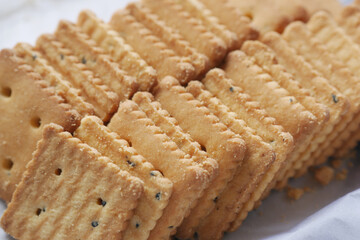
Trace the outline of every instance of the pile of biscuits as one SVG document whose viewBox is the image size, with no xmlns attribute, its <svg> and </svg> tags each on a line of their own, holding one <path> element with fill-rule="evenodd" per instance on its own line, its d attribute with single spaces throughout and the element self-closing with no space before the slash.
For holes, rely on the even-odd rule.
<svg viewBox="0 0 360 240">
<path fill-rule="evenodd" d="M 286 186 L 289 178 L 301 176 L 312 166 L 324 163 L 331 156 L 343 157 L 360 139 L 360 2 L 344 8 L 335 0 L 299 0 L 290 2 L 285 0 L 142 0 L 116 12 L 106 24 L 89 11 L 81 11 L 76 24 L 61 20 L 55 33 L 39 36 L 35 46 L 23 43 L 0 52 L 0 162 L 0 197 L 10 203 L 0 222 L 4 230 L 17 239 L 155 239 L 221 239 L 225 231 L 236 231 L 248 215 L 274 188 L 281 189 Z"/>
</svg>

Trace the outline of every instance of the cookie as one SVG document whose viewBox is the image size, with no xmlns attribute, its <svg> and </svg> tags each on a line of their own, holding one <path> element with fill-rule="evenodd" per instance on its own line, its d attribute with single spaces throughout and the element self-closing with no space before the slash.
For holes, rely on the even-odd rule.
<svg viewBox="0 0 360 240">
<path fill-rule="evenodd" d="M 113 59 L 116 62 L 120 65 L 121 69 L 125 71 L 128 75 L 136 78 L 139 85 L 139 89 L 143 91 L 148 91 L 152 88 L 156 81 L 157 77 L 156 71 L 143 60 L 124 40 L 118 33 L 111 29 L 111 27 L 103 22 L 95 16 L 95 14 L 89 11 L 82 11 L 79 15 L 77 23 L 81 30 L 85 33 L 101 47 L 105 53 L 109 54 Z"/>
<path fill-rule="evenodd" d="M 134 49 L 144 60 L 157 70 L 158 77 L 161 78 L 169 75 L 181 79 L 185 79 L 182 81 L 186 81 L 195 78 L 195 68 L 189 62 L 189 60 L 184 57 L 177 56 L 174 51 L 170 48 L 141 23 L 137 22 L 127 9 L 123 9 L 116 12 L 112 17 L 110 21 L 111 27 L 119 33 Z"/>
<path fill-rule="evenodd" d="M 235 173 L 236 169 L 240 167 L 244 157 L 246 148 L 243 140 L 237 135 L 230 130 L 215 116 L 204 106 L 182 87 L 177 80 L 171 77 L 165 77 L 154 90 L 155 99 L 160 102 L 162 107 L 170 113 L 178 122 L 180 127 L 192 137 L 195 141 L 199 142 L 202 147 L 213 159 L 217 160 L 219 167 L 219 174 L 214 180 L 209 188 L 205 190 L 205 193 L 199 201 L 197 205 L 185 219 L 177 231 L 177 236 L 181 238 L 187 238 L 192 237 L 194 233 L 194 229 L 199 223 L 203 219 L 208 215 L 215 206 L 214 198 L 215 200 L 223 190 L 228 182 L 232 179 Z"/>
<path fill-rule="evenodd" d="M 231 130 L 235 133 L 241 135 L 247 146 L 247 151 L 241 167 L 237 169 L 233 179 L 228 184 L 225 189 L 216 200 L 216 207 L 201 223 L 196 232 L 200 239 L 220 238 L 229 227 L 230 223 L 234 221 L 239 211 L 246 202 L 251 201 L 250 198 L 258 186 L 263 180 L 266 173 L 274 161 L 276 156 L 270 144 L 263 141 L 259 136 L 255 135 L 255 131 L 247 126 L 244 121 L 227 107 L 218 99 L 205 89 L 202 83 L 198 81 L 191 81 L 186 89 L 200 101 Z"/>
<path fill-rule="evenodd" d="M 147 117 L 151 119 L 172 141 L 176 143 L 179 149 L 190 156 L 192 156 L 192 159 L 200 166 L 208 172 L 209 176 L 209 183 L 218 176 L 218 165 L 217 161 L 209 157 L 209 155 L 204 151 L 199 143 L 192 139 L 190 135 L 184 132 L 178 124 L 177 120 L 171 116 L 166 110 L 162 109 L 161 104 L 155 100 L 153 95 L 150 93 L 142 92 L 138 92 L 133 96 L 133 101 L 137 103 L 141 110 L 146 113 Z"/>
<path fill-rule="evenodd" d="M 260 103 L 261 107 L 267 111 L 269 115 L 275 118 L 278 124 L 282 125 L 287 132 L 291 133 L 296 144 L 300 143 L 314 131 L 318 124 L 316 117 L 301 105 L 294 96 L 290 95 L 288 91 L 280 86 L 270 75 L 263 71 L 261 67 L 256 64 L 254 58 L 247 56 L 243 51 L 234 51 L 228 55 L 228 56 L 223 67 L 227 77 L 231 78 L 236 86 L 240 87 L 246 93 L 250 95 L 252 99 Z"/>
<path fill-rule="evenodd" d="M 83 93 L 84 99 L 94 106 L 95 113 L 104 121 L 108 121 L 117 108 L 118 107 L 119 99 L 118 95 L 105 86 L 101 80 L 94 76 L 93 72 L 89 71 L 85 64 L 82 63 L 78 58 L 73 55 L 72 51 L 67 48 L 60 42 L 56 40 L 54 36 L 50 35 L 43 35 L 37 39 L 36 47 L 41 52 L 57 71 L 61 73 L 67 77 L 74 87 L 80 89 Z"/>
<path fill-rule="evenodd" d="M 210 71 L 202 81 L 206 90 L 216 97 L 242 120 L 246 122 L 247 126 L 253 130 L 255 135 L 257 135 L 262 138 L 264 142 L 270 144 L 275 152 L 276 156 L 275 160 L 266 173 L 264 177 L 250 197 L 250 198 L 238 211 L 235 221 L 233 222 L 228 230 L 233 231 L 238 228 L 246 217 L 247 213 L 254 208 L 255 203 L 259 202 L 263 197 L 267 195 L 274 186 L 273 181 L 276 177 L 280 168 L 286 165 L 288 155 L 294 150 L 294 141 L 292 136 L 284 131 L 283 127 L 276 124 L 276 120 L 268 115 L 266 111 L 260 107 L 260 104 L 254 101 L 238 87 L 234 85 L 233 80 L 228 78 L 223 70 L 219 69 L 215 69 Z"/>
<path fill-rule="evenodd" d="M 25 43 L 19 43 L 13 48 L 19 58 L 21 58 L 29 65 L 52 87 L 54 87 L 57 94 L 64 98 L 66 102 L 74 108 L 77 112 L 83 116 L 92 115 L 96 114 L 92 105 L 85 101 L 80 90 L 73 87 L 73 86 L 63 75 L 56 71 L 39 51 L 35 49 L 30 45 Z"/>
<path fill-rule="evenodd" d="M 284 39 L 301 55 L 318 71 L 325 77 L 328 79 L 329 83 L 335 87 L 349 99 L 351 103 L 351 106 L 349 111 L 342 122 L 336 128 L 327 140 L 325 144 L 321 149 L 325 149 L 317 154 L 321 156 L 314 156 L 319 164 L 323 163 L 326 159 L 334 153 L 334 148 L 333 144 L 338 145 L 338 142 L 341 142 L 348 138 L 339 137 L 352 129 L 351 125 L 357 126 L 359 122 L 355 120 L 355 116 L 358 114 L 360 101 L 358 94 L 360 87 L 358 79 L 343 62 L 339 61 L 336 55 L 328 51 L 327 47 L 315 39 L 311 38 L 311 34 L 304 24 L 300 23 L 293 23 L 287 27 L 283 35 Z"/>
<path fill-rule="evenodd" d="M 118 63 L 114 62 L 110 55 L 106 55 L 99 47 L 97 47 L 94 41 L 88 38 L 88 36 L 82 32 L 76 25 L 66 21 L 62 21 L 61 20 L 55 33 L 56 38 L 64 44 L 65 46 L 73 51 L 74 55 L 78 57 L 81 62 L 94 72 L 94 75 L 99 77 L 105 85 L 119 96 L 119 100 L 123 101 L 131 98 L 133 94 L 137 91 L 139 87 L 136 78 L 127 75 L 127 73 L 121 69 L 121 67 Z"/>
<path fill-rule="evenodd" d="M 166 25 L 164 21 L 160 20 L 158 16 L 152 13 L 148 8 L 144 6 L 140 3 L 132 3 L 127 6 L 127 8 L 134 18 L 148 28 L 170 48 L 179 56 L 185 57 L 189 60 L 188 62 L 194 66 L 196 72 L 196 76 L 201 75 L 209 69 L 210 65 L 208 57 L 200 53 L 195 49 L 174 29 Z"/>
<path fill-rule="evenodd" d="M 210 67 L 213 67 L 220 63 L 223 59 L 228 50 L 225 42 L 221 38 L 217 36 L 206 28 L 201 21 L 197 19 L 184 9 L 180 4 L 176 4 L 174 1 L 168 0 L 153 1 L 149 0 L 143 0 L 142 3 L 147 7 L 162 20 L 169 26 L 178 31 L 190 44 L 190 45 L 209 58 L 210 63 Z"/>
<path fill-rule="evenodd" d="M 120 104 L 119 110 L 114 116 L 108 126 L 110 130 L 116 132 L 121 138 L 125 139 L 158 170 L 167 178 L 173 182 L 173 191 L 168 204 L 153 230 L 150 233 L 149 239 L 168 239 L 172 233 L 180 224 L 191 208 L 193 201 L 195 201 L 201 196 L 204 189 L 209 183 L 207 172 L 201 168 L 192 160 L 191 156 L 187 155 L 177 147 L 177 145 L 159 128 L 146 115 L 133 101 L 128 100 Z M 161 200 L 162 196 L 159 193 L 156 197 Z"/>
<path fill-rule="evenodd" d="M 312 138 L 308 138 L 301 148 L 298 148 L 297 153 L 294 152 L 290 158 L 288 166 L 290 169 L 293 164 L 297 164 L 300 160 L 300 156 L 305 152 L 311 152 L 315 151 L 314 144 L 317 140 L 317 136 L 322 130 L 324 126 L 330 117 L 329 110 L 325 105 L 319 103 L 315 98 L 311 96 L 309 91 L 303 88 L 300 83 L 295 80 L 293 75 L 287 72 L 285 68 L 280 64 L 278 62 L 275 52 L 271 50 L 268 46 L 258 41 L 248 41 L 243 45 L 242 50 L 253 57 L 258 65 L 262 66 L 263 70 L 272 76 L 277 83 L 291 94 L 309 111 L 317 118 L 318 122 L 317 130 L 313 134 Z M 287 174 L 287 178 L 283 177 L 282 181 L 285 186 L 289 174 Z M 287 170 L 284 167 L 280 175 L 283 176 Z M 292 97 L 289 102 L 293 102 Z"/>
<path fill-rule="evenodd" d="M 52 87 L 37 73 L 11 50 L 4 49 L 0 53 L 0 109 L 3 117 L 0 120 L 1 125 L 0 132 L 1 143 L 0 144 L 0 197 L 6 201 L 10 202 L 12 195 L 26 168 L 26 164 L 31 160 L 32 154 L 36 147 L 37 141 L 41 139 L 41 132 L 45 125 L 52 122 L 63 126 L 65 130 L 72 132 L 79 125 L 80 115 L 68 105 L 62 97 L 56 94 L 56 90 Z"/>
<path fill-rule="evenodd" d="M 321 133 L 318 137 L 318 141 L 314 143 L 312 147 L 316 150 L 319 145 L 326 140 L 327 136 L 332 132 L 335 126 L 343 120 L 343 116 L 348 112 L 350 105 L 348 99 L 329 83 L 327 79 L 323 78 L 304 58 L 298 55 L 294 49 L 290 47 L 288 43 L 277 33 L 272 32 L 265 35 L 261 40 L 272 49 L 276 54 L 279 63 L 285 67 L 304 88 L 308 89 L 309 92 L 318 102 L 323 104 L 329 108 L 330 118 Z M 291 167 L 292 171 L 287 173 L 293 176 L 294 170 L 305 169 L 314 164 L 315 160 L 309 156 L 313 153 L 310 151 L 305 152 L 300 161 L 297 161 L 296 165 Z M 277 186 L 280 187 L 284 187 L 285 181 Z"/>
<path fill-rule="evenodd" d="M 233 32 L 237 35 L 238 41 L 236 48 L 239 48 L 245 40 L 253 40 L 258 38 L 259 33 L 252 25 L 249 18 L 243 15 L 239 10 L 235 8 L 230 4 L 228 0 L 197 0 L 202 2 L 206 8 L 210 10 L 213 16 L 217 17 L 220 23 L 226 26 L 229 30 Z"/>
<path fill-rule="evenodd" d="M 164 209 L 167 205 L 172 192 L 172 182 L 168 179 L 162 176 L 160 172 L 155 169 L 143 156 L 139 155 L 135 149 L 129 146 L 126 140 L 119 138 L 117 134 L 111 131 L 103 125 L 102 121 L 96 117 L 85 117 L 81 122 L 79 128 L 75 131 L 74 136 L 78 138 L 83 142 L 94 148 L 104 156 L 107 157 L 122 170 L 127 172 L 133 176 L 138 178 L 143 182 L 144 188 L 144 193 L 140 196 L 138 205 L 134 211 L 134 215 L 130 220 L 129 224 L 123 235 L 123 239 L 147 239 L 151 231 L 155 226 L 157 221 L 161 216 Z M 161 194 L 161 199 L 156 198 L 157 194 Z"/>
<path fill-rule="evenodd" d="M 219 23 L 218 17 L 213 16 L 212 12 L 208 9 L 198 0 L 184 0 L 186 1 L 177 0 L 176 2 L 182 6 L 184 10 L 190 13 L 190 15 L 200 20 L 205 27 L 207 29 L 218 37 L 222 39 L 226 45 L 228 50 L 233 50 L 239 47 L 240 43 L 235 33 L 230 31 L 226 26 Z"/>
<path fill-rule="evenodd" d="M 77 139 L 72 137 L 70 133 L 64 132 L 60 125 L 50 124 L 45 127 L 42 139 L 39 143 L 32 160 L 29 164 L 22 180 L 15 192 L 13 198 L 1 220 L 1 224 L 5 231 L 17 239 L 75 239 L 79 238 L 88 239 L 121 239 L 122 233 L 125 230 L 144 188 L 140 180 L 121 170 L 107 158 L 103 157 L 94 149 L 82 143 Z"/>
</svg>

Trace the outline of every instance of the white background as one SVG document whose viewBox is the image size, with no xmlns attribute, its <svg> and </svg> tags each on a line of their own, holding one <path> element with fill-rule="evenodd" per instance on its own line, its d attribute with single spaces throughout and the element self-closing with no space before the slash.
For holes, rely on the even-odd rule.
<svg viewBox="0 0 360 240">
<path fill-rule="evenodd" d="M 226 235 L 225 240 L 245 239 L 249 240 L 262 239 L 317 239 L 339 239 L 344 240 L 360 239 L 360 191 L 349 193 L 360 188 L 360 165 L 354 161 L 355 165 L 349 173 L 348 178 L 344 181 L 334 181 L 328 186 L 322 187 L 315 183 L 310 175 L 291 182 L 291 186 L 310 186 L 315 192 L 305 194 L 301 199 L 295 202 L 290 202 L 282 192 L 273 192 L 259 209 L 251 213 L 243 225 L 237 232 Z M 23 41 L 34 44 L 37 37 L 43 33 L 50 33 L 54 31 L 60 19 L 76 21 L 77 14 L 83 9 L 89 9 L 93 11 L 101 18 L 107 21 L 116 9 L 124 7 L 129 0 L 105 0 L 99 1 L 91 0 L 14 0 L 0 0 L 0 48 L 11 48 L 18 42 Z M 0 228 L 0 240 L 11 239 Z M 0 201 L 0 216 L 5 208 L 5 203 Z"/>
</svg>

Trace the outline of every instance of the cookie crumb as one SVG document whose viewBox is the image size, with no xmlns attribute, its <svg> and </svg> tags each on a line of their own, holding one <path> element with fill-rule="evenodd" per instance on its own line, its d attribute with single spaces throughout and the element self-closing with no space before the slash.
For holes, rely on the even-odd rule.
<svg viewBox="0 0 360 240">
<path fill-rule="evenodd" d="M 315 170 L 315 174 L 314 176 L 317 181 L 322 185 L 324 186 L 329 184 L 332 180 L 334 177 L 334 169 L 328 166 L 324 166 Z"/>
<path fill-rule="evenodd" d="M 346 179 L 347 178 L 348 170 L 344 169 L 343 169 L 338 173 L 337 173 L 335 177 L 337 178 L 335 179 L 342 181 Z"/>
<path fill-rule="evenodd" d="M 335 169 L 339 169 L 340 168 L 342 164 L 342 160 L 340 159 L 335 159 L 331 161 L 331 166 Z"/>
<path fill-rule="evenodd" d="M 287 192 L 287 197 L 292 200 L 297 200 L 301 198 L 305 191 L 303 190 L 305 189 L 297 188 L 288 187 Z"/>
</svg>

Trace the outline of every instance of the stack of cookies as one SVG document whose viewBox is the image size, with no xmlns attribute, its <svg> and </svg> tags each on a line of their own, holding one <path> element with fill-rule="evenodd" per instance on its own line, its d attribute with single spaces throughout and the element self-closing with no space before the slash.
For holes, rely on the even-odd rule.
<svg viewBox="0 0 360 240">
<path fill-rule="evenodd" d="M 291 177 L 303 176 L 311 166 L 324 163 L 331 156 L 344 156 L 360 139 L 360 29 L 360 8 L 355 5 L 344 8 L 336 1 L 287 1 L 203 0 L 142 0 L 116 12 L 106 24 L 89 11 L 81 11 L 76 24 L 61 20 L 55 33 L 39 36 L 35 46 L 23 43 L 0 52 L 0 109 L 2 113 L 0 133 L 0 197 L 10 203 L 0 222 L 6 232 L 18 239 L 170 239 L 221 239 L 224 232 L 237 230 L 250 212 L 274 189 L 283 189 Z M 267 10 L 270 5 L 276 9 L 276 14 Z"/>
</svg>

